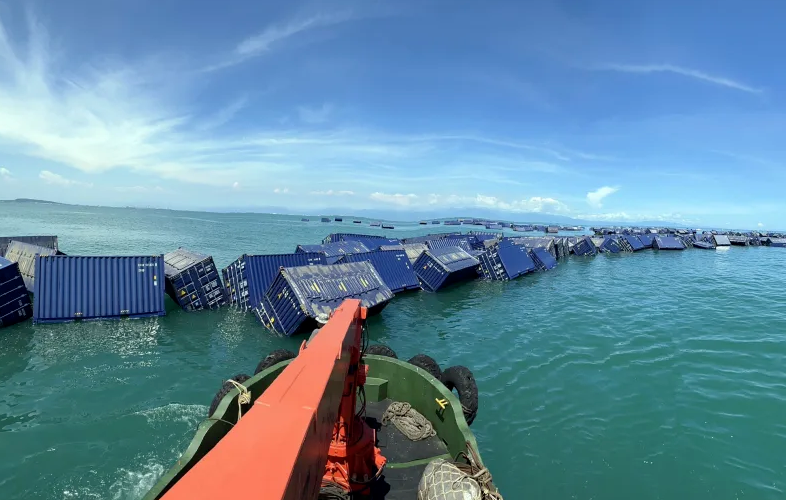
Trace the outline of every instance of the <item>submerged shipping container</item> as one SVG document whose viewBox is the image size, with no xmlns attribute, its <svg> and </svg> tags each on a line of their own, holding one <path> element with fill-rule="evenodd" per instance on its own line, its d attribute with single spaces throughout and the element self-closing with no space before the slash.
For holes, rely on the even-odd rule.
<svg viewBox="0 0 786 500">
<path fill-rule="evenodd" d="M 356 253 L 365 253 L 370 250 L 361 242 L 349 240 L 350 241 L 340 241 L 326 244 L 316 245 L 299 245 L 296 249 L 296 253 L 318 253 L 324 255 L 327 264 L 332 264 L 338 261 L 344 255 Z"/>
<path fill-rule="evenodd" d="M 164 255 L 164 260 L 166 283 L 165 289 L 169 296 L 185 310 L 217 309 L 227 302 L 226 288 L 211 256 L 200 254 L 180 248 Z"/>
<path fill-rule="evenodd" d="M 58 236 L 10 236 L 8 237 L 0 237 L 0 257 L 4 257 L 9 243 L 13 240 L 53 249 L 58 250 Z"/>
<path fill-rule="evenodd" d="M 405 243 L 402 245 L 409 259 L 412 264 L 420 257 L 420 255 L 428 249 L 427 245 L 424 243 Z"/>
<path fill-rule="evenodd" d="M 17 263 L 26 287 L 31 294 L 34 290 L 35 272 L 35 258 L 37 255 L 50 256 L 59 254 L 59 252 L 55 249 L 22 242 L 16 240 L 12 240 L 7 247 L 5 254 L 6 259 Z"/>
<path fill-rule="evenodd" d="M 686 247 L 684 242 L 679 237 L 671 236 L 660 236 L 660 235 L 656 237 L 653 245 L 655 249 L 662 250 L 684 250 Z"/>
<path fill-rule="evenodd" d="M 32 316 L 32 306 L 29 294 L 24 282 L 17 263 L 8 260 L 4 258 L 0 257 L 0 328 L 24 321 Z"/>
<path fill-rule="evenodd" d="M 511 280 L 530 272 L 534 271 L 537 267 L 529 253 L 528 249 L 522 245 L 518 245 L 506 240 L 500 242 L 479 255 L 480 266 L 479 268 L 484 277 L 491 280 Z"/>
<path fill-rule="evenodd" d="M 367 261 L 371 263 L 377 271 L 383 281 L 394 294 L 409 290 L 413 290 L 420 289 L 420 284 L 415 274 L 411 263 L 408 258 L 406 251 L 402 249 L 395 250 L 379 250 L 365 253 L 346 255 L 341 258 L 338 263 L 362 262 Z"/>
<path fill-rule="evenodd" d="M 715 249 L 715 245 L 712 242 L 700 240 L 693 243 L 693 247 L 695 248 L 706 249 Z"/>
<path fill-rule="evenodd" d="M 725 235 L 715 234 L 717 235 L 713 235 L 713 239 L 716 246 L 730 246 L 731 244 L 729 237 Z"/>
<path fill-rule="evenodd" d="M 636 252 L 645 249 L 644 245 L 638 237 L 634 235 L 623 235 L 622 238 L 625 239 L 630 247 L 631 251 Z"/>
<path fill-rule="evenodd" d="M 478 241 L 473 237 L 451 238 L 445 238 L 432 240 L 428 240 L 426 243 L 428 249 L 432 250 L 457 246 L 468 252 L 469 252 L 475 249 L 473 243 Z"/>
<path fill-rule="evenodd" d="M 327 321 L 331 313 L 347 298 L 360 299 L 362 306 L 369 308 L 369 314 L 375 314 L 382 310 L 394 296 L 372 264 L 367 261 L 359 262 L 285 268 L 279 272 L 264 297 L 259 307 L 254 309 L 256 316 L 268 329 L 280 334 L 289 336 L 302 331 L 309 331 Z"/>
<path fill-rule="evenodd" d="M 227 294 L 231 304 L 237 305 L 240 310 L 247 311 L 259 306 L 265 293 L 282 268 L 326 264 L 325 257 L 322 253 L 296 253 L 292 254 L 262 255 L 252 255 L 244 254 L 222 271 Z"/>
<path fill-rule="evenodd" d="M 597 248 L 590 238 L 586 236 L 581 238 L 573 245 L 572 250 L 575 255 L 580 256 L 593 256 L 597 254 Z"/>
<path fill-rule="evenodd" d="M 388 238 L 383 236 L 345 233 L 333 233 L 323 239 L 323 244 L 327 244 L 345 241 L 354 241 L 362 243 L 369 251 L 378 249 L 382 246 L 396 245 L 400 244 L 400 240 L 393 238 Z"/>
<path fill-rule="evenodd" d="M 652 248 L 654 242 L 654 238 L 655 237 L 650 234 L 639 234 L 641 235 L 637 235 L 637 236 L 639 240 L 645 248 Z"/>
<path fill-rule="evenodd" d="M 478 274 L 477 269 L 479 263 L 478 259 L 459 247 L 449 247 L 445 248 L 424 251 L 415 262 L 413 266 L 422 286 L 426 290 L 434 292 L 451 284 L 476 278 Z"/>
<path fill-rule="evenodd" d="M 617 236 L 606 236 L 603 241 L 599 248 L 601 251 L 609 253 L 620 253 L 626 250 L 620 243 Z"/>
<path fill-rule="evenodd" d="M 556 268 L 558 263 L 556 259 L 544 248 L 540 247 L 536 247 L 529 250 L 532 258 L 539 270 L 550 270 Z"/>
<path fill-rule="evenodd" d="M 134 318 L 164 315 L 164 255 L 152 256 L 63 256 L 37 256 L 35 266 L 36 271 L 33 319 L 35 323 L 65 322 L 81 319 L 116 319 L 125 317 Z"/>
</svg>

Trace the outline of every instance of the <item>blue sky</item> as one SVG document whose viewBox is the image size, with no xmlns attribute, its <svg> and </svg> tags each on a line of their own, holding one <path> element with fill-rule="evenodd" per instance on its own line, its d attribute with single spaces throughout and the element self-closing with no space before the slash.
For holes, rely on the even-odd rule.
<svg viewBox="0 0 786 500">
<path fill-rule="evenodd" d="M 0 9 L 0 198 L 33 197 L 65 202 L 195 209 L 279 206 L 302 212 L 316 212 L 334 207 L 471 213 L 473 207 L 511 213 L 538 212 L 596 220 L 663 220 L 729 227 L 786 227 L 786 206 L 782 194 L 786 179 L 786 72 L 779 67 L 786 36 L 781 26 L 786 4 L 775 1 L 598 1 L 430 2 L 320 1 L 310 2 L 158 0 L 74 0 L 67 2 L 4 2 Z"/>
</svg>

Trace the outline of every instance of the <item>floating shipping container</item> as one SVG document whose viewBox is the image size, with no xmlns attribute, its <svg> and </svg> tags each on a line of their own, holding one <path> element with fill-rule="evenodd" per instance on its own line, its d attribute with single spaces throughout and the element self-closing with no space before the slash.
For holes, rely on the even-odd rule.
<svg viewBox="0 0 786 500">
<path fill-rule="evenodd" d="M 769 242 L 768 246 L 775 247 L 786 247 L 786 239 L 782 238 L 771 238 L 773 237 L 769 238 Z"/>
<path fill-rule="evenodd" d="M 575 255 L 580 256 L 593 256 L 597 254 L 597 249 L 595 245 L 589 237 L 580 238 L 573 246 L 572 250 Z"/>
<path fill-rule="evenodd" d="M 445 238 L 432 240 L 428 240 L 426 244 L 429 250 L 433 250 L 457 246 L 468 252 L 469 252 L 475 249 L 470 240 L 478 241 L 473 237 L 464 237 L 460 238 Z"/>
<path fill-rule="evenodd" d="M 715 247 L 713 243 L 706 241 L 699 240 L 694 242 L 693 245 L 694 248 L 707 249 L 715 249 Z"/>
<path fill-rule="evenodd" d="M 53 249 L 58 250 L 58 236 L 10 236 L 8 237 L 0 237 L 0 257 L 4 257 L 9 243 L 13 240 Z"/>
<path fill-rule="evenodd" d="M 557 265 L 557 260 L 545 249 L 541 247 L 529 249 L 532 258 L 538 269 L 543 271 L 548 270 L 554 269 Z"/>
<path fill-rule="evenodd" d="M 654 242 L 654 238 L 655 237 L 650 234 L 641 234 L 637 236 L 639 240 L 645 248 L 652 248 Z"/>
<path fill-rule="evenodd" d="M 617 236 L 610 235 L 605 237 L 602 243 L 599 248 L 602 252 L 613 253 L 620 253 L 626 251 L 620 243 Z"/>
<path fill-rule="evenodd" d="M 664 250 L 684 250 L 686 247 L 684 242 L 680 238 L 673 236 L 659 236 L 656 237 L 653 245 L 655 249 Z"/>
<path fill-rule="evenodd" d="M 245 311 L 258 307 L 268 289 L 282 268 L 326 264 L 325 255 L 320 253 L 296 253 L 292 254 L 260 255 L 251 255 L 245 254 L 222 270 L 226 290 L 230 303 L 237 306 L 240 310 Z"/>
<path fill-rule="evenodd" d="M 431 250 L 427 250 L 421 254 L 414 264 L 415 273 L 418 277 L 424 290 L 435 292 L 440 289 L 457 282 L 473 279 L 478 276 L 477 268 L 479 264 L 479 260 L 458 246 Z"/>
<path fill-rule="evenodd" d="M 322 217 L 320 222 L 327 223 L 331 222 L 330 218 Z"/>
<path fill-rule="evenodd" d="M 400 240 L 393 238 L 389 238 L 378 235 L 357 234 L 349 233 L 332 233 L 323 239 L 322 243 L 327 244 L 345 241 L 355 241 L 363 243 L 368 250 L 376 250 L 385 245 L 395 245 L 401 243 Z"/>
<path fill-rule="evenodd" d="M 19 265 L 19 271 L 23 279 L 28 292 L 32 293 L 34 291 L 35 271 L 35 257 L 38 255 L 48 256 L 60 254 L 56 249 L 44 247 L 28 243 L 12 240 L 7 247 L 5 254 L 5 259 L 15 262 Z"/>
<path fill-rule="evenodd" d="M 537 269 L 537 267 L 529 253 L 528 249 L 522 245 L 517 245 L 507 240 L 500 242 L 479 255 L 478 259 L 480 263 L 479 267 L 480 271 L 486 279 L 495 280 L 511 280 Z"/>
<path fill-rule="evenodd" d="M 332 264 L 338 261 L 344 255 L 356 253 L 365 253 L 370 250 L 363 244 L 357 241 L 337 241 L 339 242 L 317 245 L 299 245 L 296 249 L 296 253 L 319 253 L 324 255 L 327 264 Z"/>
<path fill-rule="evenodd" d="M 639 238 L 635 235 L 624 235 L 620 238 L 624 238 L 630 247 L 631 251 L 636 252 L 642 250 L 646 248 Z"/>
<path fill-rule="evenodd" d="M 415 274 L 411 263 L 406 252 L 403 248 L 398 250 L 380 250 L 357 254 L 345 255 L 337 263 L 347 263 L 368 261 L 374 266 L 383 281 L 394 294 L 409 290 L 413 290 L 420 289 L 420 284 Z"/>
<path fill-rule="evenodd" d="M 420 257 L 420 255 L 428 249 L 427 245 L 424 243 L 406 243 L 402 245 L 409 259 L 412 264 Z"/>
<path fill-rule="evenodd" d="M 717 235 L 713 235 L 713 239 L 716 246 L 729 246 L 732 244 L 731 243 L 728 236 L 724 235 L 716 234 Z"/>
<path fill-rule="evenodd" d="M 257 317 L 266 328 L 280 334 L 289 336 L 304 331 L 309 331 L 327 321 L 330 314 L 347 298 L 360 299 L 363 307 L 368 307 L 370 315 L 380 312 L 393 297 L 393 293 L 385 284 L 379 274 L 369 261 L 348 263 L 284 268 L 277 275 L 263 299 L 259 307 L 254 310 Z"/>
<path fill-rule="evenodd" d="M 731 245 L 740 246 L 747 246 L 749 245 L 749 241 L 747 236 L 740 236 L 732 235 L 728 237 Z"/>
<path fill-rule="evenodd" d="M 20 272 L 18 264 L 4 258 L 0 257 L 0 328 L 18 323 L 26 320 L 32 317 L 32 306 L 29 293 L 25 286 L 23 278 Z"/>
<path fill-rule="evenodd" d="M 40 256 L 36 256 L 35 300 L 33 310 L 33 323 L 44 323 L 63 322 L 76 320 L 134 318 L 165 315 L 164 298 L 165 291 L 163 255 L 153 256 Z"/>
<path fill-rule="evenodd" d="M 216 309 L 227 303 L 227 297 L 222 278 L 211 256 L 196 253 L 181 248 L 164 255 L 164 263 L 166 282 L 166 293 L 185 310 L 189 311 L 207 309 Z"/>
</svg>

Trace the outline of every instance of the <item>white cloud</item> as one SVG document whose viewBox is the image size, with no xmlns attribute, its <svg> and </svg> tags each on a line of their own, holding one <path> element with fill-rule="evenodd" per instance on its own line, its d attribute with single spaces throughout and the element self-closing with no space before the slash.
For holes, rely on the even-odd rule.
<svg viewBox="0 0 786 500">
<path fill-rule="evenodd" d="M 298 114 L 301 121 L 310 124 L 318 124 L 326 122 L 335 109 L 333 105 L 325 102 L 321 107 L 298 106 Z"/>
<path fill-rule="evenodd" d="M 93 187 L 92 183 L 87 183 L 79 181 L 68 179 L 59 174 L 57 174 L 47 170 L 44 170 L 39 173 L 39 178 L 46 183 L 51 185 L 55 185 L 65 187 L 77 186 L 84 187 Z"/>
<path fill-rule="evenodd" d="M 0 167 L 0 178 L 7 180 L 11 179 L 12 176 L 11 171 L 3 167 Z"/>
<path fill-rule="evenodd" d="M 696 79 L 717 85 L 750 93 L 762 93 L 762 89 L 752 87 L 725 77 L 711 75 L 698 70 L 667 64 L 626 65 L 624 64 L 606 64 L 595 67 L 596 69 L 607 70 L 629 73 L 647 74 L 664 72 L 676 74 Z"/>
<path fill-rule="evenodd" d="M 328 190 L 326 191 L 312 191 L 309 193 L 313 195 L 332 196 L 352 196 L 355 194 L 353 191 L 345 190 L 333 191 L 335 190 Z"/>
<path fill-rule="evenodd" d="M 586 196 L 587 202 L 590 206 L 597 208 L 602 208 L 602 200 L 606 197 L 618 191 L 619 191 L 619 187 L 613 187 L 605 186 L 595 190 L 597 191 L 588 192 Z"/>
<path fill-rule="evenodd" d="M 277 187 L 272 191 L 276 194 L 285 194 L 289 193 L 289 188 L 279 188 Z"/>
<path fill-rule="evenodd" d="M 410 206 L 414 201 L 418 199 L 418 196 L 414 194 L 390 194 L 378 192 L 375 192 L 370 195 L 371 200 L 402 206 Z"/>
<path fill-rule="evenodd" d="M 756 225 L 759 227 L 764 227 L 764 224 L 760 222 Z"/>
<path fill-rule="evenodd" d="M 239 182 L 236 181 L 232 184 L 232 188 L 236 190 L 239 190 L 241 186 Z"/>
</svg>

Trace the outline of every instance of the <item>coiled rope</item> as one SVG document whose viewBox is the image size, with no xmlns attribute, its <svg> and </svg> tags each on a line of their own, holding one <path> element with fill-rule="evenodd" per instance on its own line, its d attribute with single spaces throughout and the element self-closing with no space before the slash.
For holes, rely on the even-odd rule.
<svg viewBox="0 0 786 500">
<path fill-rule="evenodd" d="M 503 500 L 502 496 L 494 485 L 491 473 L 487 468 L 481 466 L 479 457 L 476 451 L 469 442 L 465 442 L 469 453 L 460 452 L 456 458 L 456 465 L 461 472 L 475 480 L 480 487 L 483 500 Z M 462 463 L 458 460 L 463 456 L 467 463 Z"/>
<path fill-rule="evenodd" d="M 437 435 L 431 423 L 428 419 L 411 407 L 410 403 L 404 402 L 393 402 L 386 410 L 382 417 L 381 424 L 386 425 L 391 422 L 408 438 L 413 441 L 422 440 Z"/>
<path fill-rule="evenodd" d="M 248 389 L 243 385 L 232 379 L 226 381 L 229 382 L 239 391 L 238 402 L 238 422 L 242 416 L 242 405 L 251 403 L 251 395 Z"/>
</svg>

